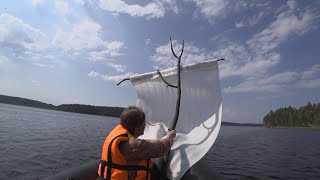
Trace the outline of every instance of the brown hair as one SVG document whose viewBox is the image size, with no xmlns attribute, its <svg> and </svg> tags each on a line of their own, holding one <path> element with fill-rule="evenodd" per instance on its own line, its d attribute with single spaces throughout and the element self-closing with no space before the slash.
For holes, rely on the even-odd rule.
<svg viewBox="0 0 320 180">
<path fill-rule="evenodd" d="M 128 107 L 124 109 L 120 117 L 121 121 L 121 125 L 126 129 L 133 135 L 134 135 L 134 129 L 137 127 L 141 126 L 145 121 L 145 113 L 139 108 L 135 106 L 128 106 Z"/>
</svg>

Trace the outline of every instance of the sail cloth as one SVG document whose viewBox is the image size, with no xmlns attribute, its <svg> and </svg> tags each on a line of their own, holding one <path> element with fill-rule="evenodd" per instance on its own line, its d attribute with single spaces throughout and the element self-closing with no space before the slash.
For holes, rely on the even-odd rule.
<svg viewBox="0 0 320 180">
<path fill-rule="evenodd" d="M 221 125 L 222 109 L 222 101 L 218 65 L 217 61 L 207 61 L 199 63 L 188 65 L 181 67 L 181 90 L 182 88 L 181 99 L 180 113 L 176 129 L 177 135 L 171 150 L 169 160 L 169 165 L 166 172 L 169 179 L 180 179 L 191 166 L 197 162 L 206 154 L 213 144 L 217 137 Z M 163 137 L 170 126 L 174 118 L 177 94 L 177 88 L 167 87 L 160 77 L 157 72 L 152 72 L 131 77 L 130 79 L 137 92 L 137 105 L 145 112 L 147 125 L 146 126 L 145 133 L 141 138 L 149 139 L 154 138 L 159 138 Z M 173 85 L 177 85 L 177 68 L 166 69 L 161 72 L 166 81 Z M 161 163 L 158 162 L 158 168 Z"/>
</svg>

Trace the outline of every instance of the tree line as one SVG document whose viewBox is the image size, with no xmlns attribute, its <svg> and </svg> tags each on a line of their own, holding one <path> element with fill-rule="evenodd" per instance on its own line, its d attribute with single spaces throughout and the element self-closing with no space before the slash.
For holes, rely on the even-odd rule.
<svg viewBox="0 0 320 180">
<path fill-rule="evenodd" d="M 25 106 L 30 107 L 47 109 L 61 111 L 79 113 L 95 115 L 109 116 L 114 117 L 120 117 L 121 114 L 124 108 L 122 107 L 116 107 L 96 106 L 89 105 L 75 104 L 64 104 L 56 106 L 51 104 L 44 103 L 42 102 L 24 98 L 8 96 L 4 95 L 0 95 L 0 103 L 16 105 Z"/>
<path fill-rule="evenodd" d="M 263 119 L 263 126 L 266 127 L 320 127 L 320 103 L 315 104 L 315 103 L 311 104 L 309 101 L 308 104 L 299 108 L 298 109 L 290 106 L 284 108 L 280 108 L 275 111 L 270 110 L 270 111 Z"/>
<path fill-rule="evenodd" d="M 85 114 L 98 115 L 116 117 L 120 117 L 121 114 L 124 108 L 120 107 L 115 107 L 97 106 L 88 105 L 76 104 L 64 104 L 62 105 L 56 106 L 54 109 L 56 110 L 70 112 L 81 113 Z"/>
</svg>

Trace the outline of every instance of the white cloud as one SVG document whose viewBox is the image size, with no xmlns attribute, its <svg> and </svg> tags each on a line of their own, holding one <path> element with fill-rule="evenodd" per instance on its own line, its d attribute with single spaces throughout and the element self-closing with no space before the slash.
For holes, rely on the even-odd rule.
<svg viewBox="0 0 320 180">
<path fill-rule="evenodd" d="M 69 10 L 69 6 L 68 2 L 67 2 L 64 0 L 55 0 L 54 2 L 56 10 L 62 15 L 63 15 L 67 14 Z"/>
<path fill-rule="evenodd" d="M 244 19 L 246 20 L 239 21 L 235 23 L 235 26 L 238 28 L 247 27 L 247 26 L 251 27 L 255 25 L 263 18 L 264 14 L 264 12 L 259 12 L 258 14 L 251 16 L 247 18 Z"/>
<path fill-rule="evenodd" d="M 12 50 L 20 49 L 16 47 L 21 47 L 23 52 L 25 50 L 36 51 L 40 51 L 48 48 L 48 43 L 46 35 L 38 29 L 35 28 L 30 25 L 25 23 L 20 19 L 15 17 L 8 14 L 4 13 L 0 14 L 0 45 L 3 47 L 8 47 L 14 49 Z"/>
<path fill-rule="evenodd" d="M 5 63 L 9 61 L 7 57 L 3 56 L 0 56 L 0 65 Z"/>
<path fill-rule="evenodd" d="M 317 15 L 312 11 L 308 9 L 301 13 L 290 10 L 283 12 L 278 15 L 276 20 L 272 23 L 265 29 L 259 33 L 253 36 L 247 43 L 251 48 L 256 50 L 256 51 L 261 53 L 265 53 L 278 47 L 282 43 L 286 41 L 290 36 L 297 35 L 301 35 L 305 33 L 314 28 L 314 22 L 317 17 Z"/>
<path fill-rule="evenodd" d="M 123 13 L 131 15 L 129 16 L 134 16 L 152 18 L 159 18 L 164 16 L 166 11 L 167 10 L 171 10 L 176 13 L 178 12 L 178 9 L 176 5 L 175 1 L 169 0 L 159 0 L 151 2 L 143 6 L 136 4 L 128 4 L 121 0 L 100 0 L 99 3 L 99 7 L 102 9 L 115 13 Z"/>
<path fill-rule="evenodd" d="M 53 39 L 53 43 L 54 45 L 63 49 L 67 51 L 72 50 L 92 49 L 97 48 L 101 46 L 105 46 L 106 42 L 103 41 L 101 35 L 102 29 L 100 25 L 93 21 L 87 20 L 80 22 L 73 25 L 71 30 L 70 32 L 66 32 L 59 29 L 56 33 Z"/>
<path fill-rule="evenodd" d="M 31 0 L 31 2 L 33 6 L 37 6 L 43 3 L 45 1 L 43 0 Z"/>
<path fill-rule="evenodd" d="M 121 64 L 108 63 L 107 65 L 113 68 L 118 72 L 124 72 L 126 67 L 127 66 L 119 65 Z"/>
<path fill-rule="evenodd" d="M 35 66 L 42 67 L 48 67 L 48 65 L 40 63 L 31 63 Z"/>
<path fill-rule="evenodd" d="M 235 24 L 236 28 L 241 28 L 246 26 L 244 22 L 242 21 L 237 22 Z"/>
<path fill-rule="evenodd" d="M 119 51 L 123 48 L 124 44 L 125 43 L 118 41 L 114 41 L 110 43 L 105 43 L 105 48 L 99 51 L 93 51 L 89 53 L 90 59 L 94 61 L 105 60 L 107 60 L 109 56 L 110 57 L 114 57 L 124 55 Z"/>
<path fill-rule="evenodd" d="M 146 39 L 145 40 L 145 44 L 148 45 L 150 44 L 151 40 L 152 39 L 148 38 Z"/>
<path fill-rule="evenodd" d="M 228 87 L 223 89 L 224 92 L 229 93 L 251 92 L 281 92 L 293 82 L 297 80 L 299 73 L 295 72 L 283 72 L 285 73 L 281 73 L 271 76 L 266 76 L 251 78 L 248 80 L 239 84 L 239 85 L 232 87 Z"/>
<path fill-rule="evenodd" d="M 177 4 L 177 0 L 156 0 L 154 1 L 158 4 L 161 4 L 161 6 L 164 6 L 166 10 L 170 10 L 174 12 L 176 14 L 180 13 L 179 12 L 179 9 Z"/>
<path fill-rule="evenodd" d="M 137 74 L 129 72 L 125 74 L 117 75 L 107 75 L 101 74 L 97 72 L 93 71 L 92 71 L 87 75 L 90 77 L 97 77 L 103 79 L 101 80 L 109 81 L 113 81 L 117 83 L 122 80 L 126 78 L 128 78 L 132 76 L 137 75 Z"/>
<path fill-rule="evenodd" d="M 58 29 L 54 37 L 52 42 L 56 47 L 61 48 L 73 55 L 79 55 L 84 53 L 88 53 L 90 59 L 94 61 L 105 60 L 110 59 L 110 57 L 114 57 L 124 55 L 120 52 L 124 47 L 124 43 L 119 41 L 115 41 L 109 42 L 103 40 L 102 33 L 102 27 L 97 23 L 91 20 L 85 20 L 80 22 L 73 24 L 70 31 L 65 31 Z"/>
<path fill-rule="evenodd" d="M 221 78 L 233 76 L 250 76 L 267 72 L 272 67 L 279 63 L 280 59 L 280 55 L 277 53 L 270 53 L 263 55 L 252 55 L 245 47 L 235 43 L 230 43 L 226 46 L 221 47 L 217 50 L 213 52 L 206 52 L 207 50 L 199 48 L 193 45 L 193 43 L 186 43 L 183 56 L 182 57 L 182 64 L 187 64 L 199 62 L 207 60 L 224 58 L 228 60 L 221 63 L 220 70 Z M 172 55 L 170 47 L 170 43 L 160 46 L 155 49 L 155 54 L 149 58 L 153 61 L 155 69 L 164 68 L 176 67 L 177 60 Z M 182 46 L 177 41 L 173 41 L 174 48 L 176 53 L 179 54 Z"/>
<path fill-rule="evenodd" d="M 302 79 L 309 79 L 319 76 L 320 78 L 320 64 L 317 64 L 313 65 L 311 69 L 303 72 L 302 75 Z"/>
<path fill-rule="evenodd" d="M 253 76 L 259 74 L 263 74 L 269 71 L 269 70 L 280 62 L 280 55 L 276 53 L 269 53 L 271 54 L 260 55 L 253 58 L 252 59 L 253 60 L 241 62 L 241 60 L 237 62 L 238 59 L 228 59 L 228 61 L 222 64 L 221 65 L 221 78 L 223 78 L 231 76 Z M 250 56 L 247 58 L 251 59 L 251 57 Z"/>
<path fill-rule="evenodd" d="M 47 52 L 40 53 L 31 51 L 25 51 L 24 54 L 25 55 L 29 58 L 27 59 L 34 60 L 54 60 L 55 57 Z"/>
<path fill-rule="evenodd" d="M 233 107 L 228 104 L 224 104 L 223 111 L 223 122 L 235 122 L 239 123 L 255 121 L 257 119 L 255 119 L 251 116 L 254 116 L 251 111 L 251 114 L 250 112 L 239 109 L 239 107 Z"/>
<path fill-rule="evenodd" d="M 101 51 L 93 51 L 89 53 L 90 59 L 94 61 L 107 60 L 106 58 L 106 54 L 107 55 L 109 54 L 107 50 L 103 50 Z"/>
<path fill-rule="evenodd" d="M 268 27 L 248 40 L 245 45 L 238 44 L 227 41 L 221 42 L 227 46 L 220 46 L 214 53 L 205 53 L 206 50 L 201 50 L 203 52 L 205 58 L 210 59 L 213 57 L 218 58 L 224 58 L 228 60 L 220 64 L 220 77 L 223 78 L 233 76 L 249 77 L 246 81 L 237 86 L 225 88 L 225 92 L 257 92 L 262 91 L 273 92 L 277 92 L 282 90 L 290 84 L 283 83 L 267 83 L 259 79 L 271 79 L 278 76 L 269 76 L 270 70 L 279 63 L 281 57 L 279 53 L 274 51 L 280 44 L 285 42 L 291 37 L 295 35 L 302 35 L 315 27 L 315 21 L 318 17 L 317 13 L 307 8 L 303 11 L 297 9 L 297 4 L 293 1 L 289 1 L 287 10 L 280 13 L 277 17 L 275 21 L 271 23 Z M 194 1 L 202 14 L 213 24 L 216 18 L 223 18 L 227 15 L 225 13 L 236 10 L 255 7 L 264 8 L 270 5 L 266 4 L 258 5 L 253 3 L 241 2 L 231 4 L 230 1 L 214 0 L 215 1 L 200 0 L 198 1 Z M 158 47 L 152 59 L 159 67 L 166 65 L 165 62 L 171 66 L 175 65 L 173 63 L 169 64 L 170 58 L 164 54 L 169 54 L 170 50 L 167 46 L 165 50 L 163 46 Z M 244 20 L 236 22 L 235 25 L 238 28 L 248 26 L 253 26 L 259 22 L 266 15 L 264 9 L 257 14 Z M 200 55 L 202 53 L 196 53 L 196 55 Z"/>
<path fill-rule="evenodd" d="M 175 67 L 177 63 L 177 59 L 173 56 L 172 51 L 171 53 L 170 43 L 166 43 L 168 44 L 162 45 L 160 46 L 155 49 L 155 53 L 154 55 L 150 57 L 151 61 L 154 63 L 154 67 L 155 69 L 162 68 L 166 68 Z M 187 64 L 199 62 L 207 60 L 213 59 L 213 54 L 207 53 L 206 54 L 205 49 L 201 49 L 195 46 L 191 43 L 186 43 L 184 48 L 184 52 L 182 56 L 181 64 Z M 182 47 L 181 43 L 180 43 L 175 40 L 172 41 L 173 45 L 173 48 L 177 55 L 180 55 Z"/>
<path fill-rule="evenodd" d="M 300 88 L 320 88 L 320 76 L 318 79 L 304 80 L 299 81 L 296 86 Z"/>
<path fill-rule="evenodd" d="M 112 42 L 107 44 L 106 47 L 110 52 L 110 55 L 113 56 L 117 56 L 119 55 L 118 51 L 123 47 L 124 43 L 119 41 L 114 41 Z"/>
<path fill-rule="evenodd" d="M 289 0 L 287 1 L 287 5 L 288 5 L 290 9 L 295 9 L 298 5 L 297 1 L 293 0 Z"/>
<path fill-rule="evenodd" d="M 320 65 L 315 65 L 309 70 L 302 72 L 284 72 L 274 75 L 269 75 L 271 68 L 278 64 L 280 61 L 280 54 L 274 51 L 281 44 L 285 42 L 291 37 L 297 35 L 301 35 L 309 31 L 315 27 L 316 20 L 319 16 L 315 12 L 307 8 L 304 10 L 297 10 L 295 2 L 291 1 L 288 4 L 289 8 L 278 15 L 275 21 L 271 23 L 268 27 L 257 34 L 247 41 L 245 46 L 235 45 L 231 43 L 226 47 L 222 47 L 215 53 L 231 61 L 226 61 L 221 64 L 221 77 L 245 75 L 250 78 L 237 85 L 224 88 L 224 92 L 229 93 L 254 92 L 268 92 L 277 93 L 286 91 L 287 92 L 293 88 L 311 88 L 318 87 L 318 80 L 314 77 L 319 77 Z M 241 27 L 246 26 L 246 22 L 238 22 L 236 26 Z"/>
<path fill-rule="evenodd" d="M 198 17 L 198 14 L 200 14 L 209 21 L 209 23 L 213 24 L 219 19 L 223 19 L 231 15 L 233 15 L 233 19 L 235 15 L 235 14 L 242 11 L 244 12 L 248 9 L 255 9 L 264 7 L 268 5 L 268 3 L 258 4 L 260 3 L 254 2 L 244 1 L 224 0 L 192 0 L 195 4 L 197 8 L 197 9 L 194 14 L 195 17 Z M 238 27 L 243 25 L 245 24 L 240 23 L 236 23 Z"/>
<path fill-rule="evenodd" d="M 235 22 L 235 26 L 238 28 L 246 26 L 252 26 L 256 24 L 261 20 L 264 15 L 264 11 L 270 7 L 270 2 L 250 1 L 245 1 L 223 0 L 192 0 L 195 4 L 197 9 L 194 13 L 194 17 L 198 18 L 200 14 L 206 19 L 207 19 L 209 23 L 214 24 L 218 20 L 229 18 L 233 21 L 239 17 L 243 17 L 237 15 L 240 13 L 248 14 L 248 11 L 252 12 L 253 9 L 260 11 L 258 14 L 248 17 L 243 20 Z"/>
<path fill-rule="evenodd" d="M 224 17 L 227 14 L 226 9 L 232 5 L 232 2 L 230 5 L 230 2 L 225 0 L 193 0 L 196 5 L 199 9 L 200 13 L 212 23 L 214 23 L 215 19 L 218 18 Z M 237 3 L 237 1 L 233 1 L 233 3 Z"/>
<path fill-rule="evenodd" d="M 85 2 L 84 0 L 74 0 L 75 3 L 82 6 L 86 3 Z"/>
<path fill-rule="evenodd" d="M 129 72 L 128 73 L 120 75 L 112 75 L 114 76 L 106 75 L 101 75 L 101 78 L 106 81 L 111 81 L 118 82 L 126 78 L 128 78 L 134 75 L 136 75 L 136 74 Z"/>
<path fill-rule="evenodd" d="M 224 119 L 228 119 L 227 121 L 231 119 L 232 119 L 232 120 L 237 118 L 239 117 L 238 114 L 240 112 L 237 112 L 237 109 L 229 107 L 226 107 L 224 104 L 223 111 L 223 115 Z"/>
<path fill-rule="evenodd" d="M 90 77 L 99 77 L 100 75 L 100 73 L 93 71 L 92 71 L 87 75 Z"/>
<path fill-rule="evenodd" d="M 297 72 L 282 72 L 284 73 L 279 73 L 265 78 L 261 78 L 258 82 L 262 85 L 269 84 L 273 83 L 273 84 L 290 83 L 294 81 L 299 77 L 299 73 Z"/>
<path fill-rule="evenodd" d="M 277 53 L 271 53 L 260 55 L 251 54 L 245 47 L 238 44 L 229 42 L 227 46 L 222 46 L 217 50 L 213 52 L 207 52 L 207 50 L 199 48 L 193 45 L 193 43 L 186 43 L 185 46 L 184 53 L 182 57 L 182 64 L 188 64 L 200 62 L 210 60 L 224 58 L 227 60 L 220 64 L 220 70 L 221 78 L 224 78 L 232 76 L 251 76 L 268 72 L 268 70 L 276 65 L 280 62 L 280 55 Z M 177 61 L 172 54 L 170 47 L 170 43 L 160 46 L 155 49 L 155 54 L 152 56 L 150 58 L 154 65 L 154 69 L 158 69 L 174 67 L 176 66 Z M 178 42 L 174 40 L 173 43 L 174 49 L 177 54 L 179 54 L 182 46 Z"/>
<path fill-rule="evenodd" d="M 255 65 L 254 59 L 259 62 L 264 60 L 260 58 L 255 59 L 252 56 L 244 46 L 234 43 L 232 43 L 228 42 L 227 45 L 219 47 L 219 49 L 214 52 L 214 57 L 223 58 L 227 59 L 222 64 L 221 62 L 220 70 L 221 78 L 230 77 L 228 76 L 245 75 L 250 75 L 251 72 L 257 70 L 248 68 Z"/>
<path fill-rule="evenodd" d="M 320 88 L 320 64 L 315 64 L 308 70 L 302 72 L 301 75 L 301 79 L 297 82 L 296 87 L 301 88 Z"/>
<path fill-rule="evenodd" d="M 254 99 L 259 100 L 260 100 L 264 101 L 262 100 L 278 99 L 280 98 L 292 96 L 296 94 L 295 92 L 291 91 L 286 91 L 285 93 L 281 93 L 265 94 L 261 95 L 261 94 Z"/>
<path fill-rule="evenodd" d="M 236 86 L 224 88 L 223 91 L 227 93 L 232 93 L 255 92 L 266 92 L 277 93 L 284 92 L 288 93 L 291 92 L 295 89 L 300 88 L 320 88 L 320 65 L 318 64 L 312 66 L 309 70 L 298 72 L 284 72 L 273 75 L 254 76 L 250 78 Z"/>
<path fill-rule="evenodd" d="M 31 80 L 32 84 L 34 84 L 36 86 L 40 86 L 41 85 L 39 81 L 35 80 Z"/>
</svg>

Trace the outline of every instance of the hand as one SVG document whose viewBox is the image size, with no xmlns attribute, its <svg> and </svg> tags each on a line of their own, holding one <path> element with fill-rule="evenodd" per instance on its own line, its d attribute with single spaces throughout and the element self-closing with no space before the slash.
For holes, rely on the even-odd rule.
<svg viewBox="0 0 320 180">
<path fill-rule="evenodd" d="M 169 139 L 170 145 L 172 145 L 174 140 L 173 140 L 176 136 L 176 130 L 171 130 L 167 132 L 167 136 Z"/>
<path fill-rule="evenodd" d="M 172 139 L 174 139 L 176 135 L 176 130 L 169 130 L 167 133 L 168 136 Z"/>
</svg>

